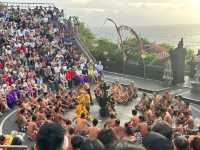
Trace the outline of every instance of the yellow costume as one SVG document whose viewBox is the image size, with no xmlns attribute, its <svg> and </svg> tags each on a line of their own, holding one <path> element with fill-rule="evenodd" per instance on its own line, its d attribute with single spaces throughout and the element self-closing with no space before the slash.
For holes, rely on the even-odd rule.
<svg viewBox="0 0 200 150">
<path fill-rule="evenodd" d="M 6 145 L 11 145 L 13 138 L 13 136 L 11 135 L 5 135 L 5 139 L 3 144 Z"/>
<path fill-rule="evenodd" d="M 77 104 L 76 111 L 76 117 L 79 118 L 80 118 L 82 113 L 83 113 L 87 116 L 86 117 L 90 114 L 89 113 L 84 105 L 79 104 L 78 106 Z"/>
<path fill-rule="evenodd" d="M 93 67 L 89 67 L 88 70 L 88 75 L 91 77 L 95 76 L 94 75 L 94 71 Z"/>
<path fill-rule="evenodd" d="M 89 107 L 90 101 L 90 97 L 88 93 L 83 89 L 80 89 L 79 93 L 80 93 L 78 97 L 77 98 L 77 102 L 78 104 L 76 108 L 76 115 L 78 119 L 81 115 L 83 113 L 85 114 L 87 118 L 89 117 L 89 113 L 87 109 L 88 105 Z"/>
</svg>

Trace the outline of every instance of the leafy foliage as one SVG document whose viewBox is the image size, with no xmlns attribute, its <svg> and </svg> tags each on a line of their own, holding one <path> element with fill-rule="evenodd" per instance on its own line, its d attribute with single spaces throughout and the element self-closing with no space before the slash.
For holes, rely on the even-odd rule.
<svg viewBox="0 0 200 150">
<path fill-rule="evenodd" d="M 113 43 L 113 42 L 108 40 L 108 39 L 101 38 L 97 40 L 96 41 L 96 47 L 91 51 L 96 58 L 102 60 L 102 61 L 106 61 L 108 60 L 114 62 L 119 61 L 117 60 L 121 59 L 121 53 L 119 49 L 118 48 L 117 44 Z"/>
<path fill-rule="evenodd" d="M 186 50 L 186 63 L 187 63 L 191 62 L 195 55 L 194 52 L 194 50 L 189 48 L 187 49 Z"/>
<path fill-rule="evenodd" d="M 96 38 L 95 36 L 90 30 L 84 23 L 80 23 L 79 30 L 81 38 L 81 39 L 86 45 L 98 61 L 99 60 L 100 60 L 104 62 L 109 61 L 111 62 L 109 63 L 118 63 L 122 62 L 123 57 L 122 55 L 122 51 L 119 49 L 117 44 L 112 41 L 108 39 L 102 38 Z M 128 51 L 129 57 L 127 58 L 131 61 L 136 62 L 140 62 L 141 58 L 139 52 L 139 46 L 138 41 L 134 38 L 130 39 L 128 39 L 123 42 L 123 49 Z M 162 65 L 159 60 L 156 53 L 152 50 L 149 50 L 145 55 L 145 62 L 148 64 L 158 64 Z M 186 59 L 186 63 L 190 62 L 194 56 L 194 51 L 191 49 L 187 49 Z M 163 47 L 170 51 L 174 49 L 175 47 L 169 44 L 163 43 L 159 45 Z M 143 38 L 142 39 L 142 40 L 145 45 L 150 43 L 147 39 Z"/>
<path fill-rule="evenodd" d="M 81 39 L 84 43 L 90 50 L 93 49 L 96 42 L 96 38 L 94 34 L 92 33 L 88 27 L 86 27 L 86 26 L 82 21 L 79 25 L 79 30 Z"/>
</svg>

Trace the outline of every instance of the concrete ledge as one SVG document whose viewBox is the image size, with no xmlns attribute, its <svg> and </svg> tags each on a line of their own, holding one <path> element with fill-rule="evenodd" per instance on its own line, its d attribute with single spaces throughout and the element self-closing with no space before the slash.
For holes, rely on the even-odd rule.
<svg viewBox="0 0 200 150">
<path fill-rule="evenodd" d="M 3 127 L 5 123 L 10 117 L 11 116 L 17 112 L 16 108 L 15 110 L 12 111 L 7 115 L 2 119 L 4 120 L 1 120 L 0 127 L 0 135 L 4 134 L 3 133 Z"/>
<path fill-rule="evenodd" d="M 200 105 L 200 95 L 191 93 L 189 90 L 188 92 L 186 92 L 182 94 L 181 94 L 177 96 L 181 96 L 181 97 L 184 101 L 188 103 L 192 103 L 195 104 Z"/>
<path fill-rule="evenodd" d="M 164 82 L 156 80 L 150 79 L 145 79 L 140 77 L 128 75 L 116 73 L 114 72 L 110 72 L 106 71 L 104 72 L 105 74 L 105 80 L 112 83 L 116 81 L 120 81 L 119 82 L 123 84 L 127 84 L 131 82 L 134 82 L 138 88 L 139 90 L 150 93 L 157 92 L 161 92 L 171 89 L 171 87 L 170 86 L 166 86 L 165 87 Z M 106 80 L 107 79 L 110 75 L 110 78 Z M 118 80 L 117 79 L 118 77 Z"/>
</svg>

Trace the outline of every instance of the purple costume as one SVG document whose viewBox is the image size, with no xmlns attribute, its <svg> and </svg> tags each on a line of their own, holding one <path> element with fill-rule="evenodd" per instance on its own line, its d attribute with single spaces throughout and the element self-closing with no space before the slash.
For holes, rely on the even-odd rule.
<svg viewBox="0 0 200 150">
<path fill-rule="evenodd" d="M 8 107 L 10 107 L 10 108 L 17 102 L 18 98 L 19 91 L 15 90 L 12 90 L 7 94 L 6 98 Z"/>
<path fill-rule="evenodd" d="M 80 82 L 83 83 L 89 82 L 89 80 L 88 76 L 84 75 L 79 75 L 77 76 Z"/>
</svg>

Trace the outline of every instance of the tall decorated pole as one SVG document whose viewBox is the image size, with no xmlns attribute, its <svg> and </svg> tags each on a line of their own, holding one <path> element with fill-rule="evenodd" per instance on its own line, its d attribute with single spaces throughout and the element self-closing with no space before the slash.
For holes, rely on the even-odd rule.
<svg viewBox="0 0 200 150">
<path fill-rule="evenodd" d="M 123 41 L 119 26 L 117 24 L 113 19 L 109 18 L 106 19 L 111 22 L 113 25 L 114 23 L 115 28 L 117 32 L 118 38 L 118 48 L 122 51 L 123 55 L 123 73 L 125 73 L 125 67 L 127 59 L 127 55 L 123 49 Z"/>
<path fill-rule="evenodd" d="M 143 42 L 135 31 L 134 29 L 129 26 L 123 25 L 122 24 L 119 28 L 119 32 L 122 33 L 120 32 L 126 31 L 130 32 L 136 39 L 139 45 L 138 44 L 139 48 L 139 53 L 143 63 L 143 68 L 144 78 L 146 78 L 146 71 L 145 56 L 144 47 Z M 125 57 L 124 61 L 125 66 L 127 62 L 127 55 L 125 50 L 123 50 L 126 56 L 126 59 Z"/>
<path fill-rule="evenodd" d="M 146 54 L 145 54 L 147 50 L 153 50 L 156 54 L 159 60 L 166 62 L 165 66 L 164 75 L 165 80 L 169 80 L 171 82 L 172 78 L 173 80 L 172 73 L 173 75 L 172 71 L 171 62 L 169 58 L 170 57 L 169 53 L 167 49 L 157 44 L 153 43 L 152 43 L 148 45 L 144 45 L 143 41 L 139 36 L 135 30 L 129 26 L 125 25 L 122 25 L 118 26 L 115 21 L 110 18 L 107 18 L 107 20 L 114 24 L 116 30 L 118 35 L 118 46 L 121 51 L 122 51 L 123 55 L 123 73 L 125 73 L 125 67 L 127 63 L 128 58 L 129 50 L 125 49 L 124 43 L 122 35 L 123 32 L 127 32 L 132 35 L 132 37 L 136 38 L 138 44 L 137 46 L 138 52 L 142 61 L 143 67 L 143 77 L 146 78 L 146 64 L 145 62 Z"/>
</svg>

